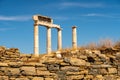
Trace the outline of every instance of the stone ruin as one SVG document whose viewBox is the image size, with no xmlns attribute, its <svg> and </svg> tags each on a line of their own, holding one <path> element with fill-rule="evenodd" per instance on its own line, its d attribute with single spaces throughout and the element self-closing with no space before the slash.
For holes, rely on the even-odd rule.
<svg viewBox="0 0 120 80">
<path fill-rule="evenodd" d="M 120 80 L 120 47 L 119 47 L 116 49 L 111 48 L 97 49 L 87 49 L 77 48 L 77 36 L 74 36 L 72 43 L 73 49 L 71 50 L 61 50 L 60 54 L 61 56 L 62 57 L 58 57 L 55 53 L 44 54 L 40 54 L 38 57 L 38 25 L 35 24 L 35 32 L 36 30 L 35 34 L 37 42 L 35 42 L 35 54 L 21 54 L 18 48 L 8 48 L 1 46 L 0 47 L 0 80 Z M 49 21 L 45 23 L 47 23 L 50 22 L 51 26 L 52 20 L 48 18 L 45 19 L 43 17 L 39 17 L 44 19 L 41 19 L 45 21 L 43 21 L 44 24 L 47 19 Z M 73 35 L 76 35 L 76 27 L 73 27 Z M 34 15 L 35 23 L 38 23 L 40 22 L 38 20 L 37 22 L 38 15 L 36 19 Z M 63 47 L 59 47 L 58 50 L 62 48 Z M 60 26 L 59 29 L 61 30 Z"/>
<path fill-rule="evenodd" d="M 21 54 L 18 48 L 12 48 L 8 49 L 4 47 L 0 47 L 0 80 L 120 80 L 120 48 L 119 50 L 107 49 L 107 48 L 103 50 L 99 50 L 81 49 L 77 49 L 77 51 L 72 50 L 66 51 L 62 51 L 61 54 L 62 57 L 60 58 L 56 56 L 56 53 L 40 55 L 39 57 L 34 57 L 34 55 L 30 54 Z"/>
<path fill-rule="evenodd" d="M 39 31 L 38 27 L 39 25 L 44 26 L 47 28 L 47 47 L 46 51 L 49 55 L 51 52 L 51 28 L 56 28 L 58 31 L 58 51 L 62 49 L 62 30 L 59 25 L 53 24 L 53 20 L 51 18 L 44 16 L 39 15 L 35 15 L 33 16 L 34 24 L 34 54 L 36 57 L 39 56 L 39 33 L 38 29 Z M 73 37 L 72 40 L 72 44 L 74 49 L 77 48 L 77 41 L 76 28 L 74 25 L 72 28 L 72 33 Z"/>
</svg>

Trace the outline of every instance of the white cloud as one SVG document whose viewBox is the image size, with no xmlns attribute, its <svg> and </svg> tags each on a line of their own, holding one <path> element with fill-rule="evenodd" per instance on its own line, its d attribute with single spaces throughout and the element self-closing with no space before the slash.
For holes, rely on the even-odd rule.
<svg viewBox="0 0 120 80">
<path fill-rule="evenodd" d="M 75 2 L 65 2 L 60 4 L 62 8 L 71 7 L 76 7 L 89 8 L 100 8 L 106 6 L 104 4 L 100 3 L 81 3 L 77 2 L 79 3 Z"/>
<path fill-rule="evenodd" d="M 31 19 L 31 17 L 29 16 L 0 16 L 0 21 L 26 21 Z"/>
<path fill-rule="evenodd" d="M 91 13 L 82 15 L 83 16 L 106 16 L 103 14 L 94 13 Z"/>
<path fill-rule="evenodd" d="M 120 16 L 119 15 L 107 14 L 94 13 L 89 13 L 87 14 L 82 15 L 80 16 L 92 17 L 101 17 L 114 18 L 120 18 Z"/>
<path fill-rule="evenodd" d="M 68 20 L 69 18 L 68 17 L 58 16 L 53 16 L 53 19 L 58 20 Z"/>
<path fill-rule="evenodd" d="M 4 31 L 13 30 L 15 28 L 0 28 L 0 31 Z"/>
</svg>

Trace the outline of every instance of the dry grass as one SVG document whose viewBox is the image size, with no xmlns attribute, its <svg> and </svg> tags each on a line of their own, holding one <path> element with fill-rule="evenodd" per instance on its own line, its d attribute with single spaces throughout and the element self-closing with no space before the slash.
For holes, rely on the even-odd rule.
<svg viewBox="0 0 120 80">
<path fill-rule="evenodd" d="M 100 40 L 98 44 L 98 48 L 112 48 L 114 44 L 114 42 L 110 39 L 103 39 L 105 40 Z"/>
<path fill-rule="evenodd" d="M 120 41 L 117 41 L 114 45 L 115 50 L 116 49 L 120 49 Z"/>
<path fill-rule="evenodd" d="M 91 43 L 90 43 L 85 46 L 87 50 L 88 49 L 93 49 L 91 50 L 97 49 L 97 44 L 93 42 Z"/>
<path fill-rule="evenodd" d="M 89 49 L 93 50 L 98 49 L 99 50 L 109 48 L 110 48 L 114 49 L 112 48 L 116 49 L 120 49 L 120 41 L 118 41 L 116 42 L 110 39 L 101 39 L 103 40 L 99 40 L 97 43 L 93 42 L 83 46 L 81 46 L 77 49 L 79 50 L 83 49 L 81 50 L 85 49 Z"/>
</svg>

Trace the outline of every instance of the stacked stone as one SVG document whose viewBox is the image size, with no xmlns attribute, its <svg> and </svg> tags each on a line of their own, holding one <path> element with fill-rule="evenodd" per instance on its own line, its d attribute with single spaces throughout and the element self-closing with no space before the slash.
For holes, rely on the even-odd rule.
<svg viewBox="0 0 120 80">
<path fill-rule="evenodd" d="M 16 49 L 7 49 L 3 47 L 0 49 L 1 56 L 0 54 L 0 60 L 4 60 L 0 62 L 0 80 L 120 80 L 120 52 L 117 50 L 110 49 L 100 50 L 87 50 L 89 49 L 82 50 L 70 51 L 59 53 L 58 52 L 56 53 L 43 55 L 39 57 L 35 57 L 31 55 L 23 54 L 20 55 L 18 50 Z M 1 58 L 4 57 L 5 59 Z"/>
<path fill-rule="evenodd" d="M 0 50 L 0 61 L 5 62 L 16 62 L 20 60 L 19 58 L 20 54 L 20 53 L 18 48 L 11 48 L 7 49 L 6 47 L 2 47 L 1 45 Z"/>
</svg>

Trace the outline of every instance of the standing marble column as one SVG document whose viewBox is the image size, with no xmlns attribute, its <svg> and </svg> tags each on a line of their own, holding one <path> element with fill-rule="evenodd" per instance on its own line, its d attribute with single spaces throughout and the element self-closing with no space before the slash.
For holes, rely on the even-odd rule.
<svg viewBox="0 0 120 80">
<path fill-rule="evenodd" d="M 36 24 L 34 24 L 34 54 L 37 58 L 39 55 L 39 32 L 38 25 Z"/>
<path fill-rule="evenodd" d="M 76 26 L 73 26 L 72 29 L 72 45 L 73 49 L 77 49 L 77 37 Z"/>
<path fill-rule="evenodd" d="M 62 48 L 62 29 L 58 29 L 58 45 L 57 46 L 58 50 L 61 50 Z"/>
<path fill-rule="evenodd" d="M 47 53 L 50 54 L 51 52 L 51 28 L 49 27 L 47 27 Z"/>
</svg>

